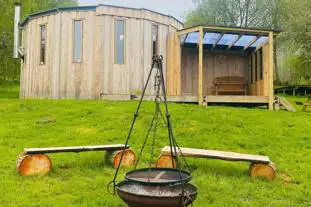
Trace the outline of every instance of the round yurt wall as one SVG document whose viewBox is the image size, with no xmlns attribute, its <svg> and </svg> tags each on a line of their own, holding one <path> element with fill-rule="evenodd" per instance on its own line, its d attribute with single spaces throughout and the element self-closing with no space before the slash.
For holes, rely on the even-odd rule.
<svg viewBox="0 0 311 207">
<path fill-rule="evenodd" d="M 52 10 L 31 15 L 21 24 L 23 41 L 21 46 L 25 52 L 21 73 L 21 98 L 81 99 L 127 99 L 132 95 L 139 95 L 143 87 L 151 62 L 153 54 L 162 54 L 165 58 L 167 54 L 167 39 L 169 34 L 183 28 L 183 24 L 173 17 L 145 9 L 138 9 L 101 5 L 86 7 L 62 8 Z M 150 85 L 148 93 L 153 89 Z M 167 65 L 164 64 L 164 72 Z"/>
</svg>

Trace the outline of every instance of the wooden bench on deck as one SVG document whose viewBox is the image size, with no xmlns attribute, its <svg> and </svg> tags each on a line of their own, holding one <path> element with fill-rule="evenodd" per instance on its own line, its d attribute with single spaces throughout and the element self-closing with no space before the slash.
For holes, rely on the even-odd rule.
<svg viewBox="0 0 311 207">
<path fill-rule="evenodd" d="M 185 157 L 204 158 L 217 159 L 229 161 L 242 161 L 251 163 L 250 168 L 250 175 L 253 177 L 263 177 L 269 180 L 275 179 L 276 170 L 275 166 L 267 156 L 255 155 L 237 153 L 233 152 L 229 152 L 212 150 L 197 149 L 187 148 L 181 148 L 181 152 Z M 173 162 L 172 161 L 171 151 L 169 146 L 165 146 L 161 151 L 161 155 L 157 162 L 157 167 L 172 167 Z M 174 163 L 174 168 L 176 165 Z M 180 152 L 177 153 L 180 154 Z"/>
<path fill-rule="evenodd" d="M 110 161 L 112 156 L 113 167 L 114 165 L 115 169 L 118 165 L 124 149 L 126 149 L 124 155 L 122 162 L 122 166 L 130 166 L 134 165 L 136 157 L 134 152 L 127 146 L 120 144 L 115 145 L 108 145 L 86 146 L 62 147 L 37 148 L 25 148 L 23 153 L 19 157 L 16 164 L 17 171 L 24 176 L 41 175 L 45 175 L 51 171 L 52 167 L 52 163 L 50 159 L 46 154 L 55 153 L 63 153 L 72 152 L 76 153 L 92 151 L 107 151 L 105 159 Z"/>
<path fill-rule="evenodd" d="M 237 93 L 247 95 L 247 84 L 245 84 L 244 79 L 244 77 L 232 76 L 223 76 L 221 77 L 216 77 L 215 82 L 214 80 L 216 95 L 217 95 L 220 93 L 228 93 L 232 94 L 233 93 Z"/>
</svg>

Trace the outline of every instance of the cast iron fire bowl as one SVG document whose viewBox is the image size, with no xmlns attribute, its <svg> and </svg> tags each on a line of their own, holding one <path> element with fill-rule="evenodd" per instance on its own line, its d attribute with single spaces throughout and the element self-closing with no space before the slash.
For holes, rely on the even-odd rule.
<svg viewBox="0 0 311 207">
<path fill-rule="evenodd" d="M 198 193 L 197 189 L 194 185 L 190 184 L 184 184 L 185 197 L 181 196 L 182 190 L 181 185 L 156 186 L 154 185 L 148 186 L 130 182 L 131 181 L 121 181 L 117 186 L 117 192 L 120 198 L 130 207 L 180 207 L 189 206 L 196 198 Z"/>
<path fill-rule="evenodd" d="M 134 183 L 151 186 L 149 185 L 168 185 L 184 183 L 188 183 L 191 179 L 192 178 L 190 173 L 185 171 L 176 169 L 168 168 L 146 168 L 144 169 L 140 169 L 128 172 L 125 176 L 125 179 Z"/>
</svg>

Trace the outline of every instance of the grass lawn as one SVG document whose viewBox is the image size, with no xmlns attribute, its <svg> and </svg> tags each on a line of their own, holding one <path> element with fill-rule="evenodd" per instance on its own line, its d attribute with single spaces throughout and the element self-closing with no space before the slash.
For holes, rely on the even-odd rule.
<svg viewBox="0 0 311 207">
<path fill-rule="evenodd" d="M 127 134 L 137 102 L 78 101 L 24 100 L 18 100 L 18 87 L 13 86 L 8 89 L 0 88 L 0 158 L 0 206 L 32 206 L 105 206 L 110 207 L 125 206 L 118 197 L 110 195 L 106 189 L 107 183 L 113 179 L 114 170 L 109 163 L 104 163 L 102 152 L 52 154 L 53 170 L 47 177 L 20 177 L 15 170 L 15 162 L 18 155 L 26 147 L 36 147 L 90 145 L 123 143 Z M 202 148 L 268 155 L 277 166 L 279 170 L 277 179 L 271 182 L 258 179 L 253 179 L 248 176 L 248 164 L 204 159 L 188 159 L 193 171 L 193 183 L 199 187 L 199 194 L 194 206 L 198 207 L 215 206 L 311 206 L 311 110 L 302 113 L 299 105 L 297 114 L 283 111 L 276 112 L 260 109 L 237 108 L 216 106 L 205 108 L 195 105 L 169 104 L 175 135 L 180 145 L 184 147 Z M 153 103 L 149 102 L 144 104 L 132 137 L 130 145 L 138 152 L 154 108 Z M 157 144 L 157 155 L 163 146 L 169 143 L 164 129 L 159 129 Z M 123 174 L 127 171 L 123 169 L 118 180 L 122 180 Z M 298 98 L 288 98 L 293 102 Z M 148 156 L 142 161 L 147 162 Z"/>
</svg>

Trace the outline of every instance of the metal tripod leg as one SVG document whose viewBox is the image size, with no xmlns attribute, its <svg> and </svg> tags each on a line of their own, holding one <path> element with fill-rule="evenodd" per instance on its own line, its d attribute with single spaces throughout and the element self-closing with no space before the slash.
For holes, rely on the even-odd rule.
<svg viewBox="0 0 311 207">
<path fill-rule="evenodd" d="M 134 126 L 139 113 L 142 102 L 145 95 L 146 90 L 150 80 L 152 73 L 153 70 L 155 65 L 155 61 L 153 61 L 148 77 L 144 87 L 143 92 L 136 110 L 128 135 L 124 146 L 125 146 L 122 153 L 120 160 L 118 164 L 118 166 L 115 173 L 113 181 L 110 183 L 113 183 L 114 187 L 114 191 L 113 193 L 115 194 L 116 185 L 116 181 L 119 171 L 124 155 L 126 148 L 127 145 L 128 147 L 128 143 L 131 136 L 132 132 Z"/>
</svg>

